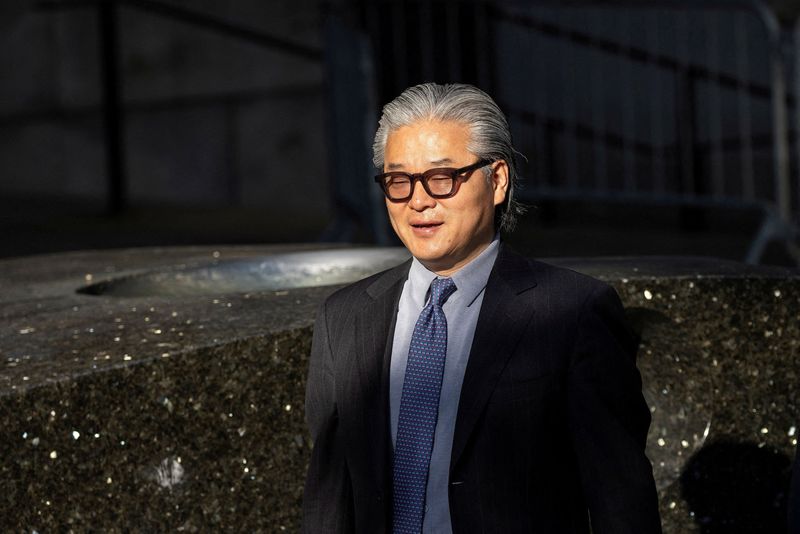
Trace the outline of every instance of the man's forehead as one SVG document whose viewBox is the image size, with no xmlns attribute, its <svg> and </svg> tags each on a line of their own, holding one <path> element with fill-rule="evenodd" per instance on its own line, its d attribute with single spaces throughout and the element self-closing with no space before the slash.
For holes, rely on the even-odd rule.
<svg viewBox="0 0 800 534">
<path fill-rule="evenodd" d="M 387 138 L 384 166 L 386 170 L 400 170 L 409 165 L 419 166 L 424 164 L 429 168 L 457 166 L 464 159 L 472 156 L 468 148 L 471 133 L 468 124 L 456 121 L 444 121 L 429 119 L 425 119 L 402 126 L 390 132 Z"/>
</svg>

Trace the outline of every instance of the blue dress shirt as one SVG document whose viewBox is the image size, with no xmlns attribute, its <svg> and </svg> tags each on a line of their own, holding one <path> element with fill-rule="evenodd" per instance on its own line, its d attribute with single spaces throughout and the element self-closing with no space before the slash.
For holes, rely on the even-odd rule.
<svg viewBox="0 0 800 534">
<path fill-rule="evenodd" d="M 428 534 L 452 533 L 448 494 L 448 482 L 453 437 L 461 389 L 486 285 L 499 251 L 499 240 L 496 236 L 491 244 L 477 257 L 451 276 L 457 289 L 442 307 L 447 320 L 448 340 L 437 423 L 427 485 L 426 510 L 422 532 Z M 400 298 L 392 348 L 390 376 L 390 403 L 392 444 L 396 439 L 401 398 L 410 343 L 415 324 L 429 297 L 428 291 L 431 283 L 437 276 L 414 258 Z"/>
</svg>

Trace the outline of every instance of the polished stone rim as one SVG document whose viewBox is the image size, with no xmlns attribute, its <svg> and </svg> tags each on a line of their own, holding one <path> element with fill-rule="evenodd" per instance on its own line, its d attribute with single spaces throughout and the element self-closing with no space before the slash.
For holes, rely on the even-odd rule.
<svg viewBox="0 0 800 534">
<path fill-rule="evenodd" d="M 350 283 L 402 263 L 409 258 L 408 251 L 399 247 L 380 248 L 353 248 L 279 254 L 242 259 L 210 262 L 202 265 L 189 267 L 181 266 L 169 267 L 105 280 L 79 288 L 77 293 L 94 296 L 130 297 L 210 295 L 264 291 L 276 291 L 300 288 L 319 287 Z"/>
</svg>

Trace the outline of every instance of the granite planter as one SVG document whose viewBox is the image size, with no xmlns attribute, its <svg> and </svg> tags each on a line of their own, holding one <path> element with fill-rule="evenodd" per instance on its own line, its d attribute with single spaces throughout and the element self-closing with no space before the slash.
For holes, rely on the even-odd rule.
<svg viewBox="0 0 800 534">
<path fill-rule="evenodd" d="M 201 247 L 84 252 L 0 260 L 0 422 L 5 430 L 0 437 L 0 523 L 3 531 L 296 531 L 310 442 L 303 423 L 304 380 L 315 308 L 337 285 L 403 260 L 403 250 L 336 249 L 321 257 L 319 247 Z M 556 263 L 605 279 L 619 290 L 632 325 L 641 337 L 639 364 L 653 417 L 648 447 L 659 488 L 664 529 L 666 533 L 782 531 L 790 457 L 796 444 L 800 279 L 796 272 L 777 268 L 757 268 L 720 260 L 689 258 L 629 258 L 621 259 L 559 259 Z"/>
</svg>

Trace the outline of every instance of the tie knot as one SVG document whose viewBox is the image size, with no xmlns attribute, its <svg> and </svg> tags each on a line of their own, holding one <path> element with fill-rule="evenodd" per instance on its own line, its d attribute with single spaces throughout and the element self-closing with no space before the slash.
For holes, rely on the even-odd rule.
<svg viewBox="0 0 800 534">
<path fill-rule="evenodd" d="M 435 305 L 441 307 L 457 288 L 456 288 L 455 284 L 451 278 L 435 278 L 431 285 L 431 302 Z"/>
</svg>

